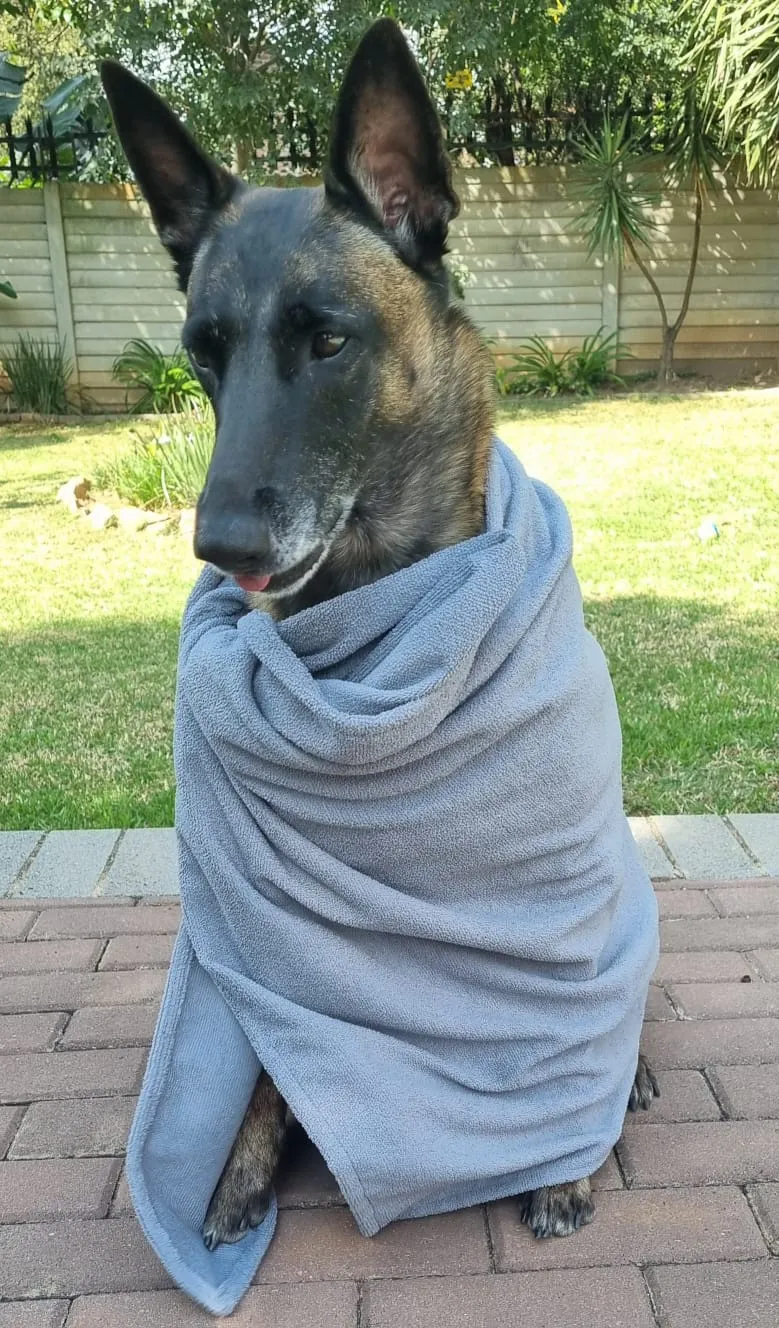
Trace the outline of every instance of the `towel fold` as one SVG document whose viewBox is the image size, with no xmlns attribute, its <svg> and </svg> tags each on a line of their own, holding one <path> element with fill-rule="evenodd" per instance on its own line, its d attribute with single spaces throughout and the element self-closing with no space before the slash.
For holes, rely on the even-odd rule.
<svg viewBox="0 0 779 1328">
<path fill-rule="evenodd" d="M 206 568 L 192 593 L 183 621 L 176 706 L 176 819 L 183 918 L 129 1145 L 128 1176 L 137 1214 L 152 1245 L 178 1285 L 215 1314 L 228 1313 L 242 1296 L 273 1235 L 276 1209 L 239 1243 L 208 1252 L 200 1234 L 206 1210 L 245 1112 L 260 1066 L 265 1067 L 336 1176 L 361 1232 L 369 1236 L 394 1219 L 436 1213 L 592 1174 L 618 1139 L 636 1066 L 645 999 L 657 949 L 657 906 L 622 809 L 620 725 L 605 659 L 584 624 L 580 591 L 572 568 L 570 524 L 563 503 L 497 442 L 491 459 L 485 533 L 376 582 L 279 622 L 252 611 L 235 583 Z"/>
</svg>

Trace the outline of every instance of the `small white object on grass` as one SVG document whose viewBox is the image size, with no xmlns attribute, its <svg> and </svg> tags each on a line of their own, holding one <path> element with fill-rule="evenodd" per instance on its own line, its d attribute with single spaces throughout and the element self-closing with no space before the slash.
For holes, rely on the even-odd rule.
<svg viewBox="0 0 779 1328">
<path fill-rule="evenodd" d="M 697 532 L 699 538 L 703 543 L 720 537 L 720 531 L 716 521 L 712 518 L 706 518 L 699 526 Z"/>
</svg>

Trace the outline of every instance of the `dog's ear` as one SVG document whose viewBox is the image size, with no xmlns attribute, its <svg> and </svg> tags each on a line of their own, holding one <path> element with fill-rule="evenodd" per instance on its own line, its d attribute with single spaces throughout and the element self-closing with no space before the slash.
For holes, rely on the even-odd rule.
<svg viewBox="0 0 779 1328">
<path fill-rule="evenodd" d="M 182 288 L 186 288 L 195 252 L 210 223 L 241 185 L 238 180 L 204 153 L 164 101 L 143 82 L 113 60 L 101 63 L 101 77 L 118 135 L 136 179 L 148 203 L 159 235 L 174 260 Z"/>
<path fill-rule="evenodd" d="M 445 251 L 447 225 L 460 208 L 452 186 L 450 161 L 446 152 L 440 122 L 418 66 L 396 22 L 382 18 L 371 27 L 361 41 L 347 70 L 336 108 L 325 186 L 330 198 L 367 216 L 391 233 L 403 257 L 414 266 L 439 260 Z"/>
</svg>

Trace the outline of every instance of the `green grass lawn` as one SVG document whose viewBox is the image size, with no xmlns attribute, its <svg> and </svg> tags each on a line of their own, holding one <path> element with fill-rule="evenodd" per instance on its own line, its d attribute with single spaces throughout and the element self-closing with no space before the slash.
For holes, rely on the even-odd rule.
<svg viewBox="0 0 779 1328">
<path fill-rule="evenodd" d="M 500 431 L 529 469 L 561 491 L 573 516 L 576 566 L 584 588 L 588 621 L 609 659 L 622 714 L 626 805 L 630 812 L 779 811 L 779 751 L 777 747 L 779 672 L 779 502 L 776 487 L 779 393 L 732 391 L 675 397 L 611 397 L 583 403 L 514 403 L 501 407 Z M 173 819 L 171 728 L 178 622 L 197 566 L 183 537 L 96 531 L 53 501 L 58 484 L 80 472 L 88 473 L 130 434 L 126 423 L 46 429 L 21 424 L 0 429 L 0 530 L 4 571 L 0 586 L 0 828 L 166 825 Z M 720 525 L 721 539 L 702 544 L 696 529 L 710 516 Z"/>
</svg>

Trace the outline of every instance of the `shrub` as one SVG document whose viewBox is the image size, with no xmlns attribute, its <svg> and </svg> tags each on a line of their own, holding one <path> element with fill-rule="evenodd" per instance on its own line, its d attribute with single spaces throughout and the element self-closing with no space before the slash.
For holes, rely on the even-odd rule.
<svg viewBox="0 0 779 1328">
<path fill-rule="evenodd" d="M 592 395 L 596 387 L 608 383 L 624 386 L 624 381 L 613 369 L 617 358 L 628 358 L 631 354 L 620 347 L 616 332 L 604 337 L 602 331 L 585 339 L 580 349 L 566 351 L 558 355 L 538 335 L 525 342 L 511 358 L 508 365 L 500 367 L 496 370 L 499 390 L 503 394 L 522 394 L 555 397 L 560 394 Z"/>
<path fill-rule="evenodd" d="M 71 363 L 60 343 L 21 335 L 3 357 L 3 366 L 10 383 L 11 395 L 17 408 L 21 411 L 50 415 L 65 414 L 68 409 L 67 385 L 72 369 Z"/>
<path fill-rule="evenodd" d="M 150 440 L 137 433 L 131 446 L 120 453 L 99 471 L 95 479 L 99 487 L 113 490 L 123 499 L 133 505 L 153 510 L 190 507 L 194 505 L 204 485 L 213 447 L 214 429 L 212 411 L 207 402 L 193 401 L 185 404 L 181 412 L 166 419 L 160 431 Z"/>
<path fill-rule="evenodd" d="M 585 339 L 580 349 L 572 353 L 569 363 L 570 391 L 582 395 L 592 395 L 595 388 L 608 383 L 625 387 L 625 380 L 614 371 L 618 359 L 633 358 L 632 353 L 619 346 L 618 334 L 614 332 L 605 337 L 600 332 Z"/>
<path fill-rule="evenodd" d="M 112 371 L 115 379 L 125 387 L 140 390 L 140 395 L 130 409 L 136 413 L 165 413 L 181 411 L 187 403 L 205 400 L 205 394 L 199 382 L 193 374 L 185 354 L 181 349 L 168 356 L 158 347 L 143 339 L 135 338 L 127 342 L 122 353 L 114 362 Z"/>
<path fill-rule="evenodd" d="M 0 294 L 11 299 L 18 299 L 17 293 L 11 282 L 4 279 L 0 279 Z"/>
</svg>

